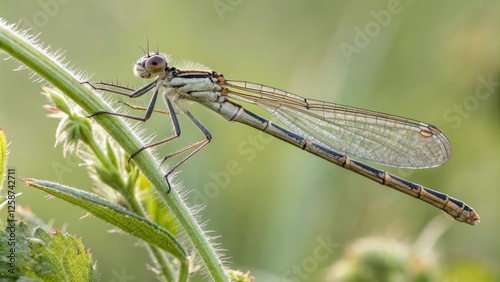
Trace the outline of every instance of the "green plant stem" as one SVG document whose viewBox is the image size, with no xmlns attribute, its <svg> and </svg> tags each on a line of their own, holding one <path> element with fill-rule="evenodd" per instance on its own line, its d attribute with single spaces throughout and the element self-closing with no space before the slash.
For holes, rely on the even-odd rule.
<svg viewBox="0 0 500 282">
<path fill-rule="evenodd" d="M 40 49 L 19 33 L 15 32 L 7 25 L 5 21 L 0 19 L 0 48 L 31 69 L 47 81 L 59 89 L 89 114 L 101 111 L 113 111 L 110 107 L 97 95 L 85 86 L 68 70 L 61 63 L 54 60 L 44 51 Z M 221 261 L 197 222 L 187 206 L 182 200 L 175 187 L 168 193 L 168 187 L 163 174 L 156 161 L 149 152 L 145 151 L 133 158 L 136 164 L 153 186 L 162 200 L 177 220 L 197 250 L 209 273 L 215 281 L 230 281 L 225 272 Z M 120 119 L 111 115 L 99 115 L 94 118 L 108 133 L 129 155 L 142 146 L 141 142 L 131 129 Z"/>
</svg>

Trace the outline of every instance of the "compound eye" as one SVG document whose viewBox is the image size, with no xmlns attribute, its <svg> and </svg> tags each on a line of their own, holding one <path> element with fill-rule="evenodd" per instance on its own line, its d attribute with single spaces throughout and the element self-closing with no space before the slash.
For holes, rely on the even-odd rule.
<svg viewBox="0 0 500 282">
<path fill-rule="evenodd" d="M 165 58 L 159 55 L 157 55 L 150 57 L 145 63 L 145 67 L 146 71 L 147 71 L 153 75 L 154 74 L 164 71 L 167 66 L 167 62 L 166 62 Z"/>
<path fill-rule="evenodd" d="M 152 56 L 146 56 L 141 58 L 134 66 L 134 74 L 143 78 L 150 78 L 158 75 L 165 71 L 167 67 L 167 62 L 164 56 L 158 55 L 154 55 Z"/>
</svg>

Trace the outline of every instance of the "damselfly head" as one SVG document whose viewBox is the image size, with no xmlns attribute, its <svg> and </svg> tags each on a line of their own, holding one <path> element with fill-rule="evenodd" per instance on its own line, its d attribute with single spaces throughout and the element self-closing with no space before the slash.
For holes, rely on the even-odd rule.
<svg viewBox="0 0 500 282">
<path fill-rule="evenodd" d="M 148 54 L 140 58 L 134 65 L 133 69 L 134 75 L 143 78 L 150 78 L 155 77 L 165 72 L 168 66 L 166 57 L 162 55 L 157 53 Z"/>
</svg>

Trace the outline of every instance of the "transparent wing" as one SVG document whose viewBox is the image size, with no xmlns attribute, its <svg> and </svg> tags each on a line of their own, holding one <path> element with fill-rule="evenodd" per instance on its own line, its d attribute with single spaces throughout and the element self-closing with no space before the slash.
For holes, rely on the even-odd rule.
<svg viewBox="0 0 500 282">
<path fill-rule="evenodd" d="M 441 131 L 434 126 L 418 121 L 387 114 L 301 97 L 282 90 L 255 83 L 242 81 L 226 80 L 226 84 L 230 98 L 258 105 L 272 114 L 292 130 L 311 141 L 332 149 L 343 152 L 348 155 L 389 166 L 409 168 L 425 168 L 438 166 L 448 161 L 451 155 L 451 147 L 449 141 Z"/>
</svg>

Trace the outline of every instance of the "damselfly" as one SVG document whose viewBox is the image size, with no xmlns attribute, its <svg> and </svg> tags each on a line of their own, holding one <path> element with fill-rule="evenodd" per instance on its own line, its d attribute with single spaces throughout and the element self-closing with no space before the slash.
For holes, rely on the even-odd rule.
<svg viewBox="0 0 500 282">
<path fill-rule="evenodd" d="M 174 135 L 163 140 L 144 146 L 131 155 L 130 159 L 144 150 L 171 141 L 180 135 L 181 129 L 173 105 L 190 118 L 206 138 L 163 158 L 163 162 L 170 157 L 185 152 L 190 152 L 166 173 L 165 180 L 179 166 L 209 143 L 212 137 L 209 131 L 182 103 L 186 100 L 198 102 L 216 112 L 228 120 L 246 124 L 342 167 L 357 173 L 379 183 L 424 201 L 442 210 L 458 221 L 474 225 L 479 222 L 479 215 L 470 207 L 463 202 L 447 195 L 408 181 L 354 160 L 350 156 L 390 166 L 404 168 L 428 168 L 438 166 L 448 161 L 451 155 L 451 146 L 444 134 L 435 126 L 407 118 L 301 97 L 288 92 L 260 84 L 244 81 L 226 79 L 222 74 L 208 70 L 182 70 L 169 65 L 168 56 L 158 53 L 149 53 L 138 60 L 134 66 L 134 74 L 143 78 L 156 78 L 152 82 L 136 90 L 121 86 L 102 82 L 91 85 L 94 89 L 111 92 L 135 98 L 152 91 L 153 95 L 143 117 L 133 116 L 119 113 L 99 112 L 92 115 L 109 114 L 141 121 L 147 121 L 153 112 L 157 98 L 161 89 L 165 89 L 163 94 L 175 131 Z M 233 101 L 240 101 L 257 105 L 269 112 L 285 125 L 289 130 L 253 113 Z"/>
</svg>

